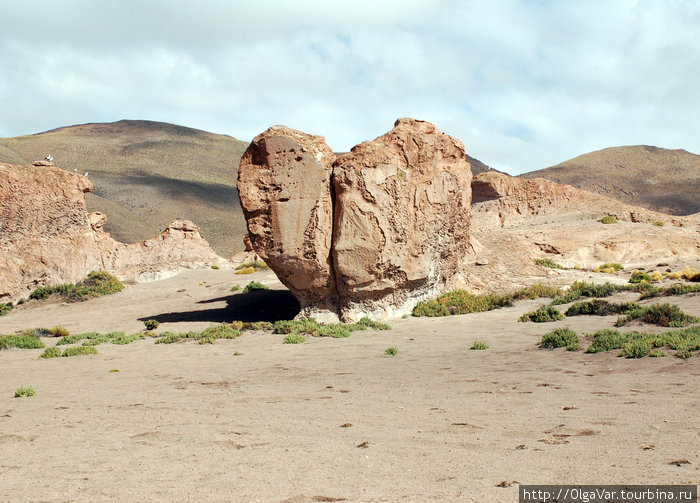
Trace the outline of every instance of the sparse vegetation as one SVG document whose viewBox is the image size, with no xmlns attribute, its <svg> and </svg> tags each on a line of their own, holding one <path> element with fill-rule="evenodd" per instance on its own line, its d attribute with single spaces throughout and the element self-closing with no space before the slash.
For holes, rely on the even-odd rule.
<svg viewBox="0 0 700 503">
<path fill-rule="evenodd" d="M 633 283 L 652 282 L 652 277 L 648 273 L 638 270 L 634 270 L 629 280 L 629 283 Z"/>
<path fill-rule="evenodd" d="M 215 270 L 219 270 L 220 268 L 220 266 L 215 264 L 213 265 L 211 265 L 211 269 Z"/>
<path fill-rule="evenodd" d="M 83 355 L 98 354 L 97 349 L 93 346 L 79 346 L 77 347 L 72 347 L 66 348 L 63 352 L 61 356 L 66 357 L 78 356 Z"/>
<path fill-rule="evenodd" d="M 655 226 L 660 226 L 660 227 L 665 225 L 665 222 L 660 220 L 656 220 L 658 221 L 654 221 L 653 224 Z"/>
<path fill-rule="evenodd" d="M 569 351 L 577 351 L 580 347 L 579 339 L 575 331 L 563 328 L 558 328 L 544 335 L 540 342 L 540 347 L 550 349 L 564 347 Z"/>
<path fill-rule="evenodd" d="M 641 358 L 648 355 L 652 349 L 652 345 L 649 341 L 644 338 L 635 338 L 630 341 L 624 344 L 621 349 L 619 356 L 623 356 L 627 358 Z"/>
<path fill-rule="evenodd" d="M 634 320 L 638 320 L 645 323 L 668 327 L 681 327 L 700 322 L 700 318 L 685 313 L 676 305 L 666 303 L 662 304 L 653 304 L 649 306 L 642 306 L 632 309 L 626 313 L 625 317 L 618 319 L 616 326 L 623 326 L 629 322 Z"/>
<path fill-rule="evenodd" d="M 620 304 L 614 303 L 610 303 L 601 299 L 593 299 L 595 300 L 578 302 L 574 303 L 565 313 L 566 316 L 589 315 L 604 316 L 616 314 L 621 314 L 630 310 L 640 308 L 639 304 L 633 302 Z"/>
<path fill-rule="evenodd" d="M 28 397 L 37 395 L 36 394 L 36 392 L 33 387 L 29 386 L 31 387 L 21 387 L 16 390 L 13 397 L 17 398 Z"/>
<path fill-rule="evenodd" d="M 251 274 L 255 272 L 255 269 L 252 267 L 246 267 L 236 270 L 235 270 L 234 274 L 240 275 L 245 274 Z"/>
<path fill-rule="evenodd" d="M 234 339 L 240 335 L 240 331 L 235 329 L 232 324 L 228 323 L 221 323 L 221 324 L 208 327 L 201 334 L 201 338 L 220 339 Z"/>
<path fill-rule="evenodd" d="M 50 330 L 52 335 L 58 337 L 63 337 L 68 336 L 71 334 L 70 333 L 65 327 L 61 326 L 55 326 Z"/>
<path fill-rule="evenodd" d="M 106 271 L 92 271 L 86 279 L 76 284 L 61 284 L 57 285 L 40 287 L 34 290 L 29 296 L 30 299 L 37 300 L 42 300 L 54 295 L 59 296 L 65 300 L 75 302 L 84 301 L 93 297 L 98 297 L 119 292 L 125 287 L 120 280 Z"/>
<path fill-rule="evenodd" d="M 654 287 L 642 293 L 639 300 L 656 297 L 671 296 L 679 296 L 691 293 L 696 293 L 700 292 L 700 285 L 690 285 L 677 283 L 664 288 L 658 288 Z"/>
<path fill-rule="evenodd" d="M 662 350 L 652 350 L 649 354 L 648 356 L 653 357 L 667 357 L 668 355 L 669 354 Z"/>
<path fill-rule="evenodd" d="M 624 268 L 622 264 L 614 262 L 609 262 L 601 265 L 600 267 L 601 271 L 603 269 L 609 269 L 611 268 L 617 271 L 623 270 Z"/>
<path fill-rule="evenodd" d="M 57 347 L 48 347 L 40 356 L 40 358 L 51 358 L 60 357 L 61 355 L 61 349 Z"/>
<path fill-rule="evenodd" d="M 564 319 L 565 317 L 560 311 L 552 306 L 543 306 L 536 310 L 524 314 L 517 320 L 521 322 L 527 322 L 531 321 L 537 323 L 558 321 Z"/>
<path fill-rule="evenodd" d="M 305 342 L 306 339 L 304 335 L 300 333 L 290 333 L 284 338 L 283 343 L 286 344 L 299 344 Z"/>
<path fill-rule="evenodd" d="M 534 259 L 534 264 L 540 266 L 548 268 L 563 269 L 565 268 L 561 265 L 555 262 L 549 258 L 537 258 L 539 259 Z"/>
<path fill-rule="evenodd" d="M 485 350 L 489 348 L 489 344 L 483 341 L 475 340 L 471 347 L 469 348 L 472 350 Z"/>
<path fill-rule="evenodd" d="M 149 320 L 144 321 L 144 323 L 146 330 L 150 331 L 154 330 L 158 328 L 160 324 L 157 320 L 153 319 L 149 319 Z"/>
<path fill-rule="evenodd" d="M 351 332 L 371 328 L 378 330 L 388 330 L 392 328 L 389 325 L 373 321 L 365 317 L 356 323 L 350 324 L 338 323 L 322 324 L 311 318 L 306 318 L 294 320 L 283 320 L 275 323 L 273 333 L 282 334 L 307 334 L 316 337 L 325 337 L 342 338 L 349 337 Z"/>
<path fill-rule="evenodd" d="M 0 316 L 3 316 L 8 314 L 12 311 L 13 307 L 14 306 L 10 303 L 0 303 Z"/>
<path fill-rule="evenodd" d="M 386 348 L 385 353 L 387 355 L 391 356 L 395 356 L 398 352 L 398 348 L 394 346 Z"/>
<path fill-rule="evenodd" d="M 604 224 L 614 224 L 618 222 L 618 221 L 615 216 L 607 215 L 602 217 L 599 221 L 600 222 Z"/>
<path fill-rule="evenodd" d="M 256 281 L 250 281 L 246 286 L 244 290 L 245 294 L 253 291 L 265 290 L 270 289 L 265 285 L 260 282 Z"/>
<path fill-rule="evenodd" d="M 24 331 L 18 335 L 0 335 L 0 350 L 9 348 L 32 349 L 37 349 L 44 348 L 45 344 L 35 335 L 33 331 L 29 330 L 30 331 Z"/>
<path fill-rule="evenodd" d="M 233 356 L 240 356 L 244 354 L 243 352 L 236 350 L 238 351 L 234 351 Z"/>
<path fill-rule="evenodd" d="M 109 372 L 112 373 L 116 373 L 120 372 L 120 370 L 115 368 L 109 369 Z"/>
<path fill-rule="evenodd" d="M 239 285 L 233 285 L 230 290 L 232 292 L 240 291 L 244 288 Z"/>
<path fill-rule="evenodd" d="M 246 322 L 242 324 L 242 330 L 274 330 L 274 325 L 269 322 L 261 321 L 259 322 Z"/>
<path fill-rule="evenodd" d="M 676 351 L 676 357 L 685 358 L 692 356 L 693 352 L 700 349 L 700 325 L 687 328 L 659 333 L 633 332 L 624 333 L 610 329 L 605 329 L 588 336 L 594 342 L 587 348 L 587 353 L 593 353 L 609 351 L 616 349 L 621 349 L 620 356 L 625 356 L 629 358 L 637 358 L 648 355 L 656 357 L 668 355 L 664 350 L 653 351 L 658 348 L 668 347 Z"/>
<path fill-rule="evenodd" d="M 180 342 L 189 339 L 195 340 L 200 344 L 214 344 L 217 339 L 234 339 L 240 335 L 240 331 L 234 327 L 232 323 L 222 323 L 217 325 L 213 325 L 200 332 L 193 331 L 176 333 L 172 332 L 163 332 L 155 342 L 157 344 L 168 344 Z"/>
<path fill-rule="evenodd" d="M 252 261 L 247 261 L 241 264 L 234 269 L 237 271 L 252 268 L 254 273 L 256 271 L 270 270 L 269 266 L 264 262 L 259 260 Z"/>
<path fill-rule="evenodd" d="M 97 332 L 88 332 L 84 333 L 64 336 L 56 342 L 56 346 L 74 344 L 82 340 L 86 340 L 81 344 L 84 346 L 96 346 L 108 342 L 119 345 L 125 345 L 145 337 L 147 335 L 143 332 L 138 332 L 128 336 L 123 332 L 111 332 L 106 334 L 102 334 Z"/>
</svg>

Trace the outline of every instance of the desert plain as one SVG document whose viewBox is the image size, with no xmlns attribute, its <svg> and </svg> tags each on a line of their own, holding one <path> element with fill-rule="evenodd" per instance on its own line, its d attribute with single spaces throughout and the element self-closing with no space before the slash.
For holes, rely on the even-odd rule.
<svg viewBox="0 0 700 503">
<path fill-rule="evenodd" d="M 617 316 L 578 316 L 551 323 L 520 323 L 518 317 L 548 302 L 541 299 L 516 302 L 514 306 L 487 312 L 437 318 L 391 319 L 391 331 L 361 330 L 344 339 L 307 337 L 305 344 L 283 344 L 284 336 L 265 331 L 246 331 L 236 339 L 201 345 L 193 341 L 157 345 L 151 337 L 126 345 L 100 344 L 99 354 L 67 358 L 39 359 L 42 350 L 10 349 L 0 353 L 0 501 L 131 501 L 304 502 L 333 501 L 438 501 L 517 502 L 519 484 L 694 484 L 700 479 L 700 430 L 699 409 L 700 369 L 697 354 L 687 360 L 675 357 L 631 359 L 617 357 L 618 351 L 592 354 L 538 348 L 542 334 L 561 326 L 575 330 L 586 348 L 585 334 L 612 327 Z M 64 326 L 71 332 L 141 331 L 146 318 L 162 321 L 157 331 L 201 330 L 220 321 L 289 318 L 299 306 L 270 271 L 235 276 L 231 269 L 189 270 L 166 280 L 128 285 L 122 292 L 81 303 L 31 303 L 0 319 L 3 334 L 30 327 Z M 612 275 L 571 270 L 555 272 L 557 283 L 568 284 L 577 279 L 602 283 Z M 641 303 L 672 301 L 688 313 L 700 317 L 699 294 L 652 299 Z M 252 279 L 266 284 L 272 290 L 246 293 L 229 291 L 234 284 L 243 286 Z M 33 386 L 37 396 L 14 399 L 13 392 L 20 386 Z M 639 295 L 624 291 L 609 300 L 634 301 Z M 666 330 L 659 327 L 632 325 L 622 330 Z M 470 350 L 476 339 L 488 343 L 488 350 Z M 700 266 L 699 261 L 685 260 L 670 267 Z M 398 347 L 396 356 L 385 355 L 386 347 Z M 56 338 L 43 338 L 50 347 Z M 543 272 L 543 282 L 553 277 Z"/>
</svg>

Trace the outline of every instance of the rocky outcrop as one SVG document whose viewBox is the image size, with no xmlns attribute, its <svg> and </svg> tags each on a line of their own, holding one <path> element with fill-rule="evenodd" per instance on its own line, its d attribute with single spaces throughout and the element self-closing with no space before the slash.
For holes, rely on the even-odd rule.
<svg viewBox="0 0 700 503">
<path fill-rule="evenodd" d="M 299 300 L 303 316 L 314 316 L 322 320 L 342 319 L 350 322 L 366 315 L 376 318 L 393 317 L 408 313 L 416 301 L 439 293 L 454 283 L 469 245 L 469 220 L 471 171 L 461 142 L 442 133 L 432 124 L 412 119 L 399 119 L 392 131 L 374 140 L 360 144 L 336 159 L 322 137 L 308 135 L 282 126 L 272 127 L 254 139 L 242 159 L 239 171 L 238 188 L 253 247 Z"/>
<path fill-rule="evenodd" d="M 174 222 L 160 236 L 135 244 L 118 243 L 102 230 L 107 217 L 99 213 L 87 214 L 84 193 L 92 191 L 92 183 L 84 176 L 64 171 L 42 162 L 39 166 L 26 166 L 0 164 L 0 302 L 6 302 L 23 297 L 38 286 L 80 281 L 92 270 L 106 270 L 125 280 L 154 279 L 173 274 L 183 268 L 225 263 L 199 235 L 197 227 L 190 222 Z"/>
<path fill-rule="evenodd" d="M 622 221 L 641 223 L 662 222 L 677 226 L 694 222 L 693 217 L 672 216 L 625 203 L 590 192 L 540 178 L 534 179 L 517 178 L 493 171 L 476 175 L 472 182 L 473 199 L 472 214 L 474 228 L 482 229 L 495 226 L 511 226 L 525 222 L 532 223 L 540 219 L 564 218 L 574 216 L 578 218 L 611 215 Z"/>
<path fill-rule="evenodd" d="M 356 319 L 364 315 L 375 317 L 407 314 L 418 301 L 442 292 L 458 273 L 469 244 L 471 189 L 471 171 L 461 142 L 442 133 L 431 123 L 411 119 L 399 119 L 391 131 L 375 140 L 362 143 L 336 159 L 332 176 L 336 198 L 333 255 L 343 318 Z"/>
<path fill-rule="evenodd" d="M 323 318 L 326 313 L 338 311 L 338 300 L 331 255 L 333 212 L 331 189 L 331 177 L 335 156 L 322 137 L 309 135 L 283 126 L 274 126 L 255 138 L 242 157 L 238 177 L 239 196 L 246 220 L 252 246 L 276 274 L 282 283 L 290 289 L 301 303 L 305 315 Z"/>
</svg>

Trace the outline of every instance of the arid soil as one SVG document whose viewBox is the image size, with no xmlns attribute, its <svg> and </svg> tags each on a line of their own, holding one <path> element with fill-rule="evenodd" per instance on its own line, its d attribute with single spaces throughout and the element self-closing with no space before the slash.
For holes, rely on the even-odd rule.
<svg viewBox="0 0 700 503">
<path fill-rule="evenodd" d="M 322 501 L 444 501 L 517 502 L 517 483 L 696 483 L 700 480 L 699 357 L 624 359 L 613 353 L 590 354 L 537 348 L 541 335 L 556 327 L 569 327 L 581 334 L 612 327 L 616 317 L 577 317 L 546 324 L 518 323 L 518 317 L 547 300 L 518 302 L 514 307 L 490 312 L 434 319 L 412 318 L 391 321 L 392 330 L 355 332 L 347 339 L 308 338 L 302 345 L 282 345 L 283 335 L 248 331 L 235 340 L 218 340 L 215 345 L 157 344 L 150 338 L 124 346 L 101 344 L 97 355 L 39 360 L 40 350 L 11 349 L 0 352 L 0 501 L 127 501 L 305 502 Z M 45 304 L 21 308 L 0 319 L 1 334 L 29 327 L 63 325 L 72 332 L 121 330 L 129 333 L 142 329 L 144 319 L 160 319 L 160 330 L 200 330 L 218 321 L 292 317 L 298 306 L 270 272 L 237 277 L 229 270 L 190 271 L 155 283 L 130 285 L 120 293 L 78 304 Z M 254 278 L 277 290 L 247 294 L 229 292 L 233 284 L 244 285 Z M 689 314 L 700 315 L 700 295 L 669 298 Z M 17 399 L 12 396 L 19 386 L 34 386 L 37 396 Z M 604 281 L 603 275 L 578 271 L 559 271 L 591 280 Z M 476 338 L 491 346 L 483 352 L 469 349 Z M 384 355 L 388 346 L 399 347 L 397 356 Z M 634 300 L 634 294 L 620 294 L 613 300 Z"/>
</svg>

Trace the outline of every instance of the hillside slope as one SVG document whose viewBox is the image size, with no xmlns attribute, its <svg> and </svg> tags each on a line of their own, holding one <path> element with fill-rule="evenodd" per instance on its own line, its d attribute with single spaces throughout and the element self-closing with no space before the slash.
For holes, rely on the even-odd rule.
<svg viewBox="0 0 700 503">
<path fill-rule="evenodd" d="M 200 226 L 202 235 L 220 255 L 225 256 L 242 249 L 242 239 L 246 230 L 235 187 L 240 157 L 248 144 L 231 137 L 165 123 L 146 121 L 123 120 L 116 122 L 71 126 L 33 135 L 0 139 L 0 161 L 18 164 L 27 164 L 51 154 L 55 165 L 67 171 L 89 172 L 89 178 L 95 185 L 94 193 L 87 198 L 88 210 L 106 212 L 109 221 L 104 229 L 119 241 L 131 243 L 150 238 L 178 218 L 191 220 Z"/>
<path fill-rule="evenodd" d="M 560 183 L 566 184 L 620 200 L 627 203 L 642 206 L 653 210 L 676 215 L 687 215 L 700 212 L 700 156 L 683 150 L 671 150 L 648 146 L 626 146 L 609 148 L 585 154 L 552 167 L 524 174 L 519 176 L 527 179 L 542 178 Z"/>
</svg>

